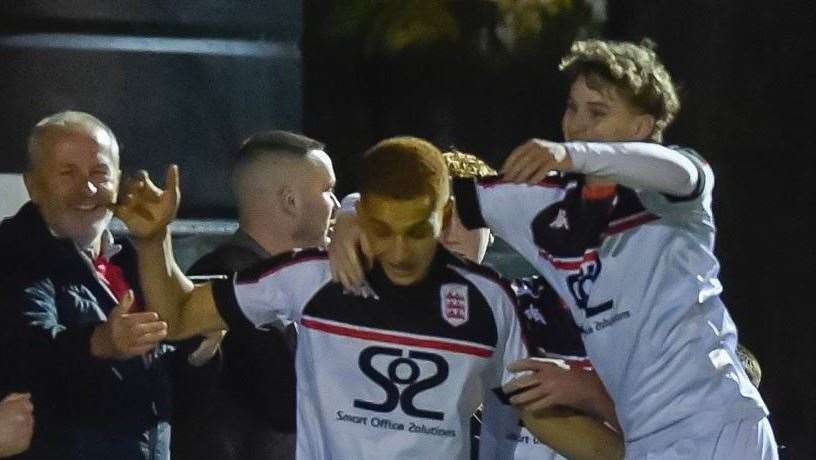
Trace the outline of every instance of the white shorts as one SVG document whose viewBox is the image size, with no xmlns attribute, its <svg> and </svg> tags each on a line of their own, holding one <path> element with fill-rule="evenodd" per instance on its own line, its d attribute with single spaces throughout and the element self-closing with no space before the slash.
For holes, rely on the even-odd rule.
<svg viewBox="0 0 816 460">
<path fill-rule="evenodd" d="M 725 425 L 721 431 L 706 437 L 680 440 L 661 450 L 648 452 L 644 455 L 636 457 L 625 456 L 627 460 L 690 460 L 714 459 L 719 460 L 779 460 L 776 441 L 768 419 L 764 418 L 758 422 L 748 421 L 738 421 Z"/>
</svg>

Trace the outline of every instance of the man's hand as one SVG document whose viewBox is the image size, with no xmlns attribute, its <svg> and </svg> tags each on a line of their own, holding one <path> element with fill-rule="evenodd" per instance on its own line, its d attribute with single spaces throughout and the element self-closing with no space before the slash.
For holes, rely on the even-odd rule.
<svg viewBox="0 0 816 460">
<path fill-rule="evenodd" d="M 364 234 L 361 229 L 354 211 L 342 210 L 337 212 L 334 234 L 328 249 L 333 280 L 341 284 L 349 292 L 363 296 L 373 295 L 373 291 L 368 287 L 365 276 L 365 270 L 370 269 L 373 259 Z"/>
<path fill-rule="evenodd" d="M 513 150 L 506 160 L 501 171 L 504 180 L 509 182 L 535 184 L 539 183 L 546 178 L 551 171 L 569 171 L 572 167 L 572 161 L 566 149 L 562 144 L 539 139 L 532 139 Z"/>
<path fill-rule="evenodd" d="M 130 312 L 134 301 L 133 291 L 128 291 L 121 301 L 109 314 L 106 322 L 97 326 L 91 337 L 91 355 L 101 359 L 109 359 L 124 360 L 142 355 L 152 350 L 163 340 L 167 337 L 167 323 L 160 321 L 157 312 Z"/>
<path fill-rule="evenodd" d="M 517 409 L 525 411 L 536 411 L 557 406 L 569 407 L 597 417 L 616 426 L 617 422 L 614 413 L 614 409 L 605 388 L 595 372 L 582 369 L 565 368 L 548 361 L 536 358 L 526 358 L 512 363 L 507 369 L 513 372 L 529 372 L 528 374 L 514 379 L 503 386 L 503 390 L 507 393 L 524 388 L 524 391 L 511 397 L 510 401 Z"/>
<path fill-rule="evenodd" d="M 34 427 L 33 406 L 30 394 L 11 393 L 0 401 L 0 457 L 4 458 L 24 452 L 29 447 Z"/>
<path fill-rule="evenodd" d="M 178 210 L 180 197 L 179 186 L 179 174 L 177 165 L 170 165 L 167 170 L 165 180 L 164 189 L 158 188 L 150 179 L 146 171 L 139 171 L 135 178 L 131 179 L 124 189 L 120 202 L 115 208 L 115 215 L 124 222 L 133 236 L 139 240 L 147 240 L 164 237 L 168 225 L 175 217 Z"/>
<path fill-rule="evenodd" d="M 196 350 L 189 354 L 187 359 L 188 363 L 194 367 L 199 367 L 203 366 L 213 358 L 220 349 L 220 345 L 227 332 L 226 330 L 219 330 L 205 335 L 204 338 Z"/>
</svg>

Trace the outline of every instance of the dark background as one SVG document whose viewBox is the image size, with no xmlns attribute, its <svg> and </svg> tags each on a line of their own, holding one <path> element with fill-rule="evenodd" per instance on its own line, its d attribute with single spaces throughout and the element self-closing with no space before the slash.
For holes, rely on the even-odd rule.
<svg viewBox="0 0 816 460">
<path fill-rule="evenodd" d="M 117 0 L 44 0 L 25 2 L 0 1 L 0 93 L 4 109 L 0 111 L 0 135 L 5 149 L 0 159 L 0 171 L 20 172 L 24 164 L 25 139 L 31 126 L 46 115 L 66 109 L 88 111 L 109 124 L 119 139 L 125 173 L 144 168 L 161 177 L 168 162 L 179 163 L 186 196 L 183 214 L 189 216 L 230 215 L 232 207 L 227 178 L 231 153 L 240 140 L 256 131 L 270 127 L 298 130 L 302 127 L 302 57 L 298 44 L 302 31 L 302 6 L 293 0 L 238 1 L 223 0 L 167 1 Z"/>
<path fill-rule="evenodd" d="M 532 136 L 560 139 L 559 121 L 566 89 L 554 68 L 576 32 L 571 22 L 558 23 L 547 45 L 535 53 L 508 55 L 485 29 L 493 25 L 491 2 L 454 0 L 464 24 L 459 42 L 387 53 L 370 48 L 370 36 L 328 34 L 339 0 L 189 1 L 46 1 L 0 2 L 0 139 L 0 172 L 21 172 L 26 133 L 42 116 L 68 108 L 92 112 L 111 125 L 122 143 L 124 170 L 143 168 L 160 177 L 167 162 L 179 162 L 183 176 L 183 217 L 234 217 L 226 179 L 230 157 L 239 141 L 253 132 L 272 127 L 302 131 L 328 143 L 338 174 L 341 195 L 354 188 L 354 160 L 370 144 L 388 135 L 411 134 L 429 138 L 442 147 L 454 146 L 480 154 L 497 167 L 513 146 Z M 814 268 L 810 236 L 814 173 L 813 144 L 815 13 L 809 2 L 742 0 L 621 0 L 608 2 L 607 21 L 589 28 L 590 32 L 621 40 L 651 37 L 682 90 L 683 110 L 665 140 L 697 148 L 711 163 L 718 177 L 714 205 L 719 228 L 718 245 L 726 301 L 740 329 L 740 340 L 757 354 L 763 369 L 761 391 L 772 412 L 771 419 L 787 458 L 816 458 L 816 397 L 813 390 L 814 376 L 812 302 L 808 292 Z"/>
</svg>

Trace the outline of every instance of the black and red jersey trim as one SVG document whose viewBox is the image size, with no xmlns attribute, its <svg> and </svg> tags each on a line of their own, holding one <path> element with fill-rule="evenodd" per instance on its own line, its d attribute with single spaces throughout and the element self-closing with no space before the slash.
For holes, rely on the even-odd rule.
<svg viewBox="0 0 816 460">
<path fill-rule="evenodd" d="M 607 228 L 600 234 L 600 242 L 602 243 L 604 239 L 645 224 L 659 220 L 659 216 L 645 211 L 609 222 Z M 547 260 L 557 269 L 570 271 L 579 269 L 584 263 L 599 260 L 598 247 L 594 248 L 588 248 L 581 257 L 573 257 L 567 258 L 555 256 L 543 249 L 539 249 L 539 255 Z"/>
<path fill-rule="evenodd" d="M 608 225 L 605 231 L 602 232 L 601 237 L 602 239 L 625 231 L 660 219 L 661 218 L 657 215 L 645 211 L 613 221 L 611 221 Z"/>
<path fill-rule="evenodd" d="M 585 263 L 591 261 L 597 261 L 599 257 L 598 255 L 597 248 L 590 248 L 592 249 L 587 249 L 581 257 L 571 258 L 561 258 L 554 256 L 545 250 L 540 248 L 539 255 L 547 260 L 556 268 L 560 270 L 577 270 Z"/>
<path fill-rule="evenodd" d="M 289 251 L 276 256 L 271 257 L 260 262 L 245 270 L 241 271 L 235 280 L 236 284 L 249 284 L 256 283 L 261 279 L 274 273 L 286 267 L 309 260 L 324 260 L 328 259 L 328 255 L 325 250 L 318 248 L 312 248 L 308 249 Z"/>
<path fill-rule="evenodd" d="M 678 196 L 667 194 L 664 195 L 668 201 L 675 203 L 685 202 L 694 200 L 701 196 L 704 191 L 706 184 L 706 175 L 702 166 L 707 164 L 706 160 L 695 151 L 691 149 L 678 146 L 668 146 L 673 150 L 689 158 L 697 170 L 698 174 L 698 179 L 694 189 L 688 196 Z"/>
<path fill-rule="evenodd" d="M 568 176 L 562 175 L 557 175 L 547 176 L 535 185 L 540 187 L 551 188 L 565 188 L 569 182 Z M 504 180 L 503 176 L 490 176 L 478 179 L 478 183 L 483 187 L 488 188 L 504 184 L 509 184 L 513 183 Z"/>
<path fill-rule="evenodd" d="M 440 350 L 444 351 L 471 355 L 479 357 L 488 358 L 493 355 L 493 348 L 483 346 L 479 344 L 456 342 L 440 338 L 415 335 L 401 334 L 394 331 L 365 328 L 355 325 L 329 321 L 323 319 L 306 317 L 301 318 L 301 324 L 307 328 L 321 331 L 326 333 L 365 340 Z"/>
<path fill-rule="evenodd" d="M 482 213 L 478 197 L 477 186 L 477 181 L 473 178 L 454 178 L 452 185 L 453 190 L 456 201 L 456 210 L 463 225 L 468 229 L 472 229 L 488 227 Z"/>
<path fill-rule="evenodd" d="M 489 267 L 473 262 L 469 260 L 456 257 L 458 264 L 449 266 L 466 270 L 487 280 L 493 283 L 503 290 L 510 300 L 515 304 L 517 299 L 512 286 L 512 280 L 505 278 L 499 273 Z"/>
<path fill-rule="evenodd" d="M 212 282 L 212 287 L 213 299 L 218 313 L 224 320 L 231 330 L 236 329 L 255 329 L 255 325 L 248 320 L 243 314 L 236 297 L 233 282 L 237 274 L 234 274 L 226 280 L 217 280 Z"/>
</svg>

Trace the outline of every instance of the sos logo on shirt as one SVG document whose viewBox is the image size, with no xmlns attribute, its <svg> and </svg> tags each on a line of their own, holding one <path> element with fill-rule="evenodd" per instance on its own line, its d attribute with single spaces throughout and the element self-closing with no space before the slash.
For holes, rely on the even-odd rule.
<svg viewBox="0 0 816 460">
<path fill-rule="evenodd" d="M 449 365 L 442 356 L 432 353 L 413 350 L 407 351 L 397 348 L 378 346 L 372 346 L 363 350 L 360 354 L 358 363 L 361 370 L 369 379 L 384 390 L 386 397 L 384 401 L 368 401 L 360 399 L 354 399 L 354 407 L 361 409 L 386 413 L 391 412 L 399 406 L 405 414 L 416 417 L 437 420 L 444 420 L 444 413 L 425 408 L 417 407 L 414 401 L 419 394 L 442 384 L 447 378 L 449 374 Z M 420 363 L 431 363 L 436 368 L 432 375 L 422 376 Z M 386 373 L 380 372 L 374 365 L 375 360 L 382 362 L 383 358 L 388 362 Z"/>
</svg>

